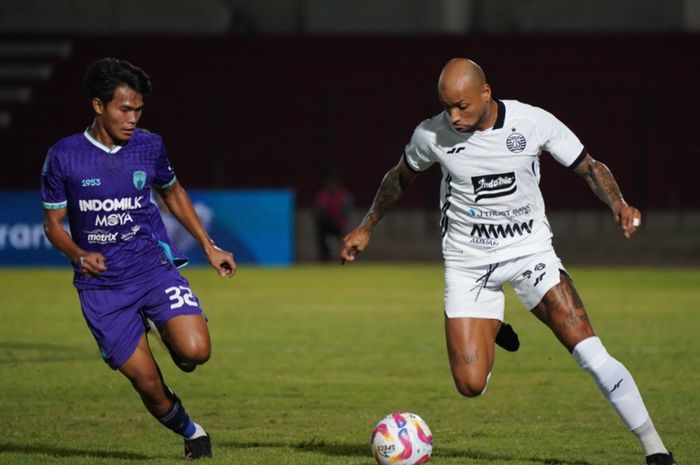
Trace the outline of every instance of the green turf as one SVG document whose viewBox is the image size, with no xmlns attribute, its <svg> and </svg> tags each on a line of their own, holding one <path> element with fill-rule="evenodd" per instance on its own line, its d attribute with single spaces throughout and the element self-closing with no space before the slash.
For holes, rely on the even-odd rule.
<svg viewBox="0 0 700 465">
<path fill-rule="evenodd" d="M 434 431 L 434 464 L 541 465 L 580 465 L 643 464 L 639 445 L 608 406 L 594 384 L 539 322 L 509 293 L 506 315 L 520 333 L 522 346 L 516 355 L 499 350 L 487 395 L 476 399 L 462 399 L 453 387 L 444 350 L 441 265 L 369 265 L 360 263 L 349 266 L 301 266 L 290 269 L 243 268 L 232 281 L 219 279 L 211 269 L 189 269 L 185 273 L 209 314 L 213 345 L 212 360 L 192 374 L 179 373 L 160 346 L 153 345 L 167 381 L 179 394 L 192 416 L 212 433 L 215 450 L 213 464 L 373 464 L 367 445 L 374 422 L 392 410 L 412 411 L 422 416 Z M 162 427 L 147 414 L 128 382 L 105 366 L 83 321 L 68 270 L 0 269 L 2 323 L 0 327 L 0 464 L 171 464 L 180 462 L 182 440 Z M 700 464 L 700 269 L 571 269 L 594 326 L 611 353 L 624 363 L 634 375 L 659 431 L 682 465 Z"/>
</svg>

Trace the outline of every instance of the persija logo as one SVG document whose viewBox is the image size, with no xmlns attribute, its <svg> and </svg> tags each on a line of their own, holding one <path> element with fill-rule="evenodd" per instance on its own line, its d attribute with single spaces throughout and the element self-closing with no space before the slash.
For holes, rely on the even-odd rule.
<svg viewBox="0 0 700 465">
<path fill-rule="evenodd" d="M 407 424 L 407 420 L 399 413 L 395 412 L 391 414 L 396 424 L 397 428 L 403 428 Z"/>
</svg>

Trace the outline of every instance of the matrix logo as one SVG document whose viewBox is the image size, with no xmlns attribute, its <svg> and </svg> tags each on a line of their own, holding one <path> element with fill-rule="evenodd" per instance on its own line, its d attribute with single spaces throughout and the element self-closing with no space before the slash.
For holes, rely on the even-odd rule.
<svg viewBox="0 0 700 465">
<path fill-rule="evenodd" d="M 478 194 L 475 200 L 475 202 L 485 198 L 492 198 L 506 196 L 515 192 L 517 188 L 515 173 L 512 172 L 472 177 L 472 182 L 474 189 L 474 193 Z"/>
<path fill-rule="evenodd" d="M 96 230 L 92 231 L 87 231 L 87 239 L 88 243 L 95 244 L 99 244 L 103 245 L 117 242 L 117 233 L 112 233 L 107 231 L 101 230 Z"/>
<path fill-rule="evenodd" d="M 474 224 L 469 235 L 487 239 L 495 239 L 519 236 L 531 233 L 534 220 L 530 219 L 529 222 L 501 225 L 503 224 L 496 225 Z"/>
</svg>

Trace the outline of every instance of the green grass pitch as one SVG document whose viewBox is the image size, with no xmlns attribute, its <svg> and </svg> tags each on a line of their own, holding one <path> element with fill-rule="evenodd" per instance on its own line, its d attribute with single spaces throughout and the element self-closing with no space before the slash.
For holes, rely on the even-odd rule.
<svg viewBox="0 0 700 465">
<path fill-rule="evenodd" d="M 412 411 L 422 416 L 432 428 L 435 446 L 431 463 L 497 465 L 641 465 L 644 461 L 639 445 L 607 404 L 590 377 L 578 367 L 550 333 L 508 292 L 506 317 L 520 333 L 522 347 L 515 355 L 498 349 L 493 375 L 486 395 L 475 399 L 461 398 L 453 387 L 444 347 L 442 307 L 442 266 L 421 264 L 382 265 L 357 263 L 350 266 L 299 266 L 288 269 L 241 268 L 235 280 L 222 280 L 210 269 L 189 269 L 184 272 L 209 315 L 213 344 L 213 359 L 190 375 L 178 371 L 160 346 L 151 342 L 167 382 L 177 391 L 191 415 L 212 433 L 215 457 L 210 464 L 373 464 L 368 445 L 370 432 L 378 419 L 394 410 Z M 0 464 L 68 464 L 180 464 L 183 442 L 149 416 L 127 381 L 104 364 L 81 316 L 69 269 L 1 269 L 2 321 L 0 328 Z M 579 268 L 570 270 L 595 328 L 609 351 L 633 373 L 656 425 L 680 465 L 700 464 L 700 269 Z"/>
</svg>

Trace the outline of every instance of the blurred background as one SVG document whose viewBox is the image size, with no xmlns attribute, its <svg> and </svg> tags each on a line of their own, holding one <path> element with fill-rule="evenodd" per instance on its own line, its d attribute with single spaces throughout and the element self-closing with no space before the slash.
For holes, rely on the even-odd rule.
<svg viewBox="0 0 700 465">
<path fill-rule="evenodd" d="M 81 82 L 87 64 L 105 55 L 125 59 L 143 68 L 153 79 L 154 91 L 139 125 L 163 136 L 178 177 L 191 194 L 217 240 L 249 263 L 280 265 L 336 258 L 338 238 L 363 217 L 385 172 L 397 162 L 417 123 L 441 111 L 435 91 L 440 67 L 453 56 L 469 57 L 482 65 L 496 97 L 520 100 L 550 110 L 576 133 L 592 155 L 610 166 L 629 202 L 644 211 L 644 226 L 633 240 L 625 241 L 608 211 L 576 174 L 543 155 L 542 186 L 555 236 L 555 247 L 566 264 L 700 265 L 700 158 L 694 145 L 698 132 L 696 110 L 700 103 L 700 0 L 373 0 L 0 0 L 0 264 L 65 263 L 43 238 L 38 187 L 39 174 L 47 149 L 61 137 L 81 131 L 91 123 L 92 113 Z M 440 260 L 438 191 L 441 172 L 435 167 L 417 179 L 398 209 L 382 220 L 364 260 Z"/>
</svg>

